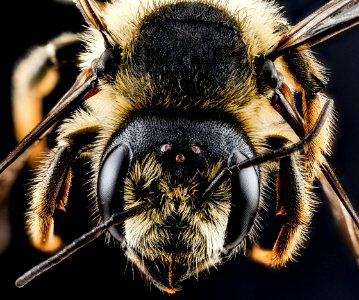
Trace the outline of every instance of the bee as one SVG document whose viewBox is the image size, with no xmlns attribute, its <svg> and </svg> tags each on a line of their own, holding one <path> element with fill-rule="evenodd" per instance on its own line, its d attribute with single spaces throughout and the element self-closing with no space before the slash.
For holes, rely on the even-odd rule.
<svg viewBox="0 0 359 300">
<path fill-rule="evenodd" d="M 1 172 L 24 160 L 37 170 L 31 186 L 29 208 L 26 213 L 26 229 L 33 247 L 55 255 L 18 278 L 16 285 L 21 287 L 43 272 L 62 261 L 83 246 L 104 234 L 108 243 L 115 242 L 128 260 L 159 290 L 171 294 L 180 290 L 182 282 L 217 266 L 236 255 L 243 255 L 272 268 L 282 268 L 297 258 L 305 245 L 318 201 L 312 186 L 316 179 L 321 182 L 349 237 L 355 253 L 359 256 L 358 237 L 359 218 L 328 161 L 334 142 L 335 109 L 333 101 L 324 91 L 327 80 L 325 69 L 315 57 L 310 48 L 358 24 L 358 5 L 356 1 L 333 0 L 294 26 L 290 25 L 276 2 L 260 0 L 194 0 L 162 0 L 108 1 L 78 0 L 76 4 L 87 23 L 87 29 L 79 34 L 64 34 L 35 49 L 18 64 L 14 74 L 14 103 L 15 129 L 20 143 L 0 164 Z M 66 247 L 56 231 L 55 214 L 57 210 L 65 211 L 71 201 L 70 192 L 76 166 L 90 163 L 90 172 L 86 176 L 93 229 Z M 57 67 L 68 61 L 74 61 L 79 70 L 75 82 L 44 118 L 40 115 L 42 99 L 57 85 Z M 282 224 L 271 249 L 265 249 L 259 242 L 269 204 L 275 202 L 275 214 Z M 48 150 L 44 137 L 54 134 L 54 144 Z M 275 188 L 275 197 L 268 192 L 273 181 Z M 47 153 L 38 163 L 39 153 Z"/>
</svg>

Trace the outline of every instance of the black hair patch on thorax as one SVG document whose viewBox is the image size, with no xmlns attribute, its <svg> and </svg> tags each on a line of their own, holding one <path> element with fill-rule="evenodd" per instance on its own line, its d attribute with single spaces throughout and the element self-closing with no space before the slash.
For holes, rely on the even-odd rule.
<svg viewBox="0 0 359 300">
<path fill-rule="evenodd" d="M 170 87 L 173 92 L 191 97 L 222 88 L 231 80 L 241 81 L 247 69 L 248 64 L 245 46 L 234 21 L 225 12 L 201 3 L 178 3 L 162 7 L 144 19 L 140 28 L 140 33 L 134 45 L 131 62 L 131 67 L 135 74 L 149 74 L 157 84 Z"/>
</svg>

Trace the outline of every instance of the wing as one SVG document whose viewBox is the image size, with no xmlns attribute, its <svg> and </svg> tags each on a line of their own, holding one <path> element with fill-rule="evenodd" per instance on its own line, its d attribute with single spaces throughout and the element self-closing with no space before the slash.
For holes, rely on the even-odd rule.
<svg viewBox="0 0 359 300">
<path fill-rule="evenodd" d="M 320 180 L 323 190 L 329 201 L 329 204 L 331 208 L 334 218 L 336 221 L 344 239 L 349 246 L 353 249 L 354 254 L 357 260 L 359 264 L 359 230 L 355 223 L 354 223 L 352 218 L 350 214 L 349 215 L 348 210 L 339 200 L 337 193 L 333 189 L 327 179 L 323 176 Z"/>
<path fill-rule="evenodd" d="M 293 49 L 304 50 L 320 43 L 359 24 L 359 0 L 333 0 L 314 12 L 297 24 L 289 29 L 289 31 L 285 34 L 283 36 L 279 42 L 268 56 L 269 59 L 273 60 Z"/>
</svg>

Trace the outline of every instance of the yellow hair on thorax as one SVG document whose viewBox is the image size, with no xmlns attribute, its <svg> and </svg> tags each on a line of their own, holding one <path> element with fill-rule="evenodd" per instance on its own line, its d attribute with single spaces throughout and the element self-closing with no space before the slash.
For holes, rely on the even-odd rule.
<svg viewBox="0 0 359 300">
<path fill-rule="evenodd" d="M 284 26 L 288 26 L 287 21 L 281 17 L 281 8 L 273 1 L 251 0 L 194 0 L 190 1 L 186 0 L 133 0 L 129 1 L 114 1 L 105 6 L 104 17 L 108 30 L 114 38 L 116 43 L 126 50 L 131 43 L 135 40 L 139 33 L 139 26 L 145 17 L 154 12 L 163 6 L 184 2 L 201 3 L 215 7 L 227 13 L 236 21 L 239 31 L 243 33 L 242 37 L 250 52 L 250 56 L 254 57 L 260 54 L 264 51 L 267 52 L 276 44 L 280 37 L 276 31 Z M 89 66 L 93 59 L 98 58 L 104 50 L 104 45 L 101 34 L 96 29 L 91 29 L 85 37 L 89 51 L 82 55 L 83 67 Z"/>
</svg>

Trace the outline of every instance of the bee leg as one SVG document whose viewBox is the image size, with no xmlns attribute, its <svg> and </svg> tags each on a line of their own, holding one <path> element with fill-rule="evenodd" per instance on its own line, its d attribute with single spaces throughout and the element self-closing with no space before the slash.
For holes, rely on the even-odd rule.
<svg viewBox="0 0 359 300">
<path fill-rule="evenodd" d="M 15 135 L 17 140 L 20 141 L 43 119 L 43 101 L 54 89 L 57 85 L 60 79 L 60 69 L 63 65 L 75 62 L 77 54 L 81 47 L 79 37 L 74 34 L 64 34 L 51 40 L 44 46 L 38 46 L 31 51 L 18 62 L 14 70 L 12 81 L 13 83 L 13 90 L 12 105 Z M 31 150 L 26 153 L 30 166 L 36 166 L 38 155 L 46 151 L 47 147 L 45 141 L 41 141 L 33 146 Z"/>
<path fill-rule="evenodd" d="M 43 162 L 40 168 L 31 192 L 31 205 L 27 213 L 26 225 L 31 242 L 35 247 L 43 251 L 48 252 L 54 251 L 62 245 L 61 238 L 54 234 L 54 214 L 56 209 L 65 210 L 68 199 L 68 195 L 71 184 L 72 172 L 72 166 L 78 158 L 89 155 L 88 145 L 92 142 L 97 132 L 98 126 L 90 127 L 84 128 L 79 128 L 75 131 L 61 137 L 59 145 L 49 152 Z"/>
<path fill-rule="evenodd" d="M 325 88 L 324 84 L 326 80 L 320 66 L 315 60 L 309 52 L 303 52 L 293 51 L 283 56 L 285 62 L 292 73 L 297 75 L 294 79 L 297 90 L 301 92 L 302 96 L 301 104 L 303 113 L 303 128 L 298 133 L 300 137 L 304 136 L 309 132 L 316 122 L 324 104 L 328 101 L 327 96 L 321 91 Z M 320 133 L 308 144 L 304 147 L 305 159 L 305 167 L 307 172 L 307 176 L 306 180 L 310 183 L 321 174 L 321 165 L 326 162 L 325 155 L 330 153 L 331 149 L 334 123 L 334 111 L 330 116 L 329 116 Z"/>
<path fill-rule="evenodd" d="M 44 175 L 36 177 L 37 183 L 32 192 L 32 201 L 30 209 L 27 214 L 27 227 L 31 242 L 37 248 L 46 252 L 52 252 L 61 246 L 61 239 L 54 235 L 54 221 L 53 216 L 56 208 L 65 209 L 68 191 L 70 186 L 72 174 L 71 168 L 69 162 L 73 160 L 69 146 L 63 146 L 56 149 L 48 154 L 50 158 L 46 162 L 42 167 L 43 172 L 39 172 Z"/>
<path fill-rule="evenodd" d="M 60 67 L 65 65 L 69 66 L 77 60 L 76 55 L 79 51 L 81 44 L 78 36 L 74 34 L 64 34 L 50 41 L 47 45 L 34 48 L 16 64 L 13 75 L 12 82 L 12 108 L 15 136 L 19 142 L 41 122 L 45 97 L 57 86 L 60 78 Z M 28 149 L 15 161 L 5 170 L 0 174 L 0 216 L 7 215 L 9 193 L 20 172 L 27 163 L 32 170 L 38 163 L 38 158 L 40 154 L 48 151 L 46 141 L 40 139 Z M 8 232 L 9 222 L 6 217 L 0 217 L 2 225 L 0 231 L 0 252 L 6 247 L 10 237 Z"/>
<path fill-rule="evenodd" d="M 306 183 L 301 171 L 301 165 L 297 156 L 294 155 L 280 159 L 280 166 L 277 181 L 277 202 L 276 215 L 283 217 L 283 224 L 272 250 L 264 250 L 255 245 L 249 255 L 251 259 L 272 267 L 284 267 L 288 261 L 292 261 L 305 240 L 313 212 L 313 201 L 309 187 Z"/>
<path fill-rule="evenodd" d="M 331 149 L 333 125 L 334 118 L 332 113 L 332 116 L 324 127 L 322 132 L 309 144 L 305 148 L 305 163 L 307 171 L 307 182 L 313 182 L 314 178 L 318 178 L 328 199 L 334 218 L 338 222 L 341 232 L 345 239 L 352 248 L 357 260 L 359 261 L 359 217 L 351 203 L 346 193 L 331 167 L 325 159 L 325 155 L 330 153 Z M 295 51 L 288 55 L 286 62 L 290 68 L 301 72 L 293 72 L 300 75 L 297 79 L 298 83 L 303 95 L 302 100 L 303 119 L 302 124 L 302 130 L 298 130 L 300 136 L 304 136 L 315 122 L 321 107 L 327 99 L 325 95 L 319 91 L 322 89 L 318 84 L 317 73 L 318 67 L 313 61 L 306 65 L 303 53 L 296 53 Z M 309 72 L 303 71 L 303 68 L 309 70 Z"/>
<path fill-rule="evenodd" d="M 305 146 L 304 150 L 305 158 L 305 167 L 307 175 L 306 181 L 311 183 L 317 178 L 321 176 L 322 171 L 321 166 L 326 163 L 325 155 L 330 153 L 331 149 L 332 140 L 333 132 L 333 123 L 334 117 L 332 112 L 332 116 L 328 118 L 321 131 L 316 138 L 313 139 L 309 144 Z M 326 95 L 319 93 L 311 99 L 306 99 L 303 101 L 304 121 L 304 129 L 305 133 L 309 132 L 312 127 L 315 123 L 320 113 L 320 111 L 323 105 L 327 100 Z"/>
</svg>

